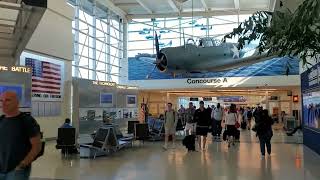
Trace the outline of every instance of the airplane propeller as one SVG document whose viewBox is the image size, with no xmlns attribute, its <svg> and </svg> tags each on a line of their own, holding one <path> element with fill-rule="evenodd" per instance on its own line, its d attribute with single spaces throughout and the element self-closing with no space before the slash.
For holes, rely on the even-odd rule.
<svg viewBox="0 0 320 180">
<path fill-rule="evenodd" d="M 152 76 L 151 75 L 156 68 L 160 70 L 160 71 L 164 71 L 166 70 L 167 62 L 166 56 L 164 54 L 160 52 L 160 48 L 158 36 L 156 32 L 155 33 L 155 40 L 156 56 L 156 62 L 155 60 L 153 64 L 155 64 L 155 65 L 152 71 L 148 74 L 146 78 L 148 79 Z"/>
</svg>

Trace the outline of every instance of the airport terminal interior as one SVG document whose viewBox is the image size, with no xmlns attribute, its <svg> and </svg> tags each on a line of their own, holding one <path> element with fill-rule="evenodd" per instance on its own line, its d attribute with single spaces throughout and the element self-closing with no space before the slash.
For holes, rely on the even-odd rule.
<svg viewBox="0 0 320 180">
<path fill-rule="evenodd" d="M 41 137 L 41 151 L 32 163 L 30 179 L 35 180 L 103 180 L 142 180 L 146 179 L 161 180 L 210 180 L 320 180 L 320 70 L 320 0 L 314 0 L 36 0 L 0 0 L 0 94 L 3 102 L 7 92 L 14 93 L 19 102 L 19 111 L 34 118 L 40 127 Z M 0 180 L 6 180 L 6 174 L 18 172 L 18 167 L 9 171 L 4 161 L 0 160 Z M 1 103 L 0 131 L 4 132 L 7 115 L 5 104 Z M 11 155 L 0 141 L 0 157 Z"/>
</svg>

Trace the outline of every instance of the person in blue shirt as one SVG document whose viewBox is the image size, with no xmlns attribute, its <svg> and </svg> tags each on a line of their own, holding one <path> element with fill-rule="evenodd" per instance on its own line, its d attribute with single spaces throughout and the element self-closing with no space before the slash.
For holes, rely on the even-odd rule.
<svg viewBox="0 0 320 180">
<path fill-rule="evenodd" d="M 72 128 L 72 125 L 70 125 L 71 121 L 69 118 L 66 118 L 64 124 L 60 127 L 63 128 Z"/>
<path fill-rule="evenodd" d="M 73 154 L 73 153 L 77 154 L 78 152 L 77 147 L 75 146 L 71 146 L 65 149 L 61 149 L 61 153 L 65 153 L 65 151 L 69 151 L 67 152 Z M 73 128 L 71 124 L 71 120 L 68 118 L 66 118 L 64 124 L 59 128 Z M 59 144 L 59 139 L 57 139 L 57 144 Z"/>
</svg>

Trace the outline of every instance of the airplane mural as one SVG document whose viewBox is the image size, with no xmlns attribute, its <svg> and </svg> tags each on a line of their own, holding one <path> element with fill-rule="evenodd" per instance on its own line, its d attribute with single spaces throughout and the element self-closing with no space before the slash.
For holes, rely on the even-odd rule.
<svg viewBox="0 0 320 180">
<path fill-rule="evenodd" d="M 244 66 L 230 70 L 225 71 L 213 72 L 209 72 L 178 74 L 174 76 L 169 73 L 165 73 L 161 72 L 157 69 L 154 70 L 150 76 L 150 73 L 154 67 L 153 63 L 156 57 L 156 54 L 142 53 L 138 53 L 137 55 L 128 58 L 128 79 L 131 80 L 161 79 L 171 79 L 194 78 L 233 77 L 245 77 L 268 76 L 280 76 L 286 74 L 286 67 L 289 62 L 290 66 L 290 70 L 288 75 L 299 75 L 299 59 L 292 59 L 288 57 L 279 57 L 253 64 L 246 66 Z M 251 54 L 253 52 L 247 52 L 244 56 Z"/>
<path fill-rule="evenodd" d="M 145 35 L 150 34 L 151 28 L 147 29 L 149 28 L 144 28 L 140 31 L 139 32 L 140 35 Z"/>
<path fill-rule="evenodd" d="M 193 39 L 188 39 L 188 41 L 185 45 L 176 47 L 167 47 L 160 49 L 159 41 L 156 33 L 155 41 L 156 55 L 156 61 L 154 61 L 155 66 L 148 76 L 149 79 L 153 71 L 157 68 L 161 72 L 169 73 L 174 76 L 178 74 L 184 73 L 184 74 L 188 73 L 215 72 L 230 70 L 236 68 L 264 61 L 268 59 L 274 58 L 277 56 L 269 56 L 265 53 L 259 54 L 258 50 L 255 49 L 256 46 L 251 45 L 252 48 L 246 48 L 239 51 L 234 43 L 218 43 L 218 41 L 212 38 L 200 38 L 198 46 Z M 244 56 L 251 50 L 250 56 Z"/>
<path fill-rule="evenodd" d="M 172 40 L 169 41 L 169 42 L 165 44 L 166 43 L 161 42 L 159 43 L 159 47 L 162 48 L 167 47 L 171 47 L 172 45 Z"/>
</svg>

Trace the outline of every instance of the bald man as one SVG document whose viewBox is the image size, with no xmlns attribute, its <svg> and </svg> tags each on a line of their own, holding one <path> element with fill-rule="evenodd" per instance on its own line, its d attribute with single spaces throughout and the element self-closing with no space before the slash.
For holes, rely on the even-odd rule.
<svg viewBox="0 0 320 180">
<path fill-rule="evenodd" d="M 35 159 L 41 150 L 40 129 L 39 125 L 33 117 L 19 111 L 19 101 L 17 96 L 15 92 L 4 92 L 0 97 L 1 102 L 2 110 L 4 114 L 0 118 L 0 180 L 28 180 L 31 172 L 31 164 Z"/>
</svg>

